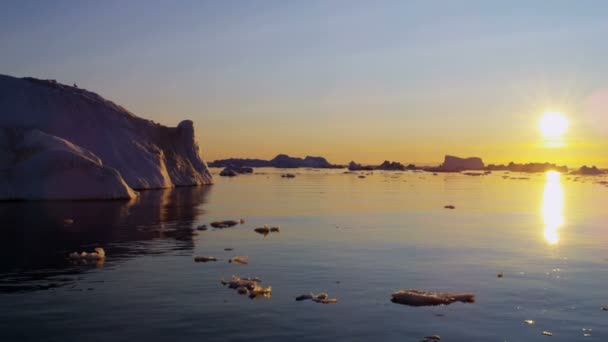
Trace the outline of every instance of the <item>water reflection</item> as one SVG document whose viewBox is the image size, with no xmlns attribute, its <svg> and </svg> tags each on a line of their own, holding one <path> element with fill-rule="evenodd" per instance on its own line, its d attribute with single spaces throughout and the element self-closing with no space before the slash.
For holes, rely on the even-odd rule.
<svg viewBox="0 0 608 342">
<path fill-rule="evenodd" d="M 108 255 L 105 266 L 144 254 L 159 254 L 175 251 L 190 251 L 193 247 L 193 223 L 201 215 L 210 187 L 190 187 L 142 192 L 140 197 L 133 202 L 115 201 L 41 202 L 0 202 L 0 227 L 2 235 L 0 242 L 0 292 L 26 291 L 61 286 L 74 282 L 79 274 L 105 265 L 96 261 L 71 263 L 65 258 L 71 251 L 90 251 L 96 247 L 103 247 Z M 65 224 L 64 219 L 74 219 L 73 224 Z"/>
<path fill-rule="evenodd" d="M 558 229 L 564 224 L 564 192 L 560 177 L 562 175 L 558 172 L 550 171 L 546 173 L 546 180 L 543 197 L 542 210 L 543 219 L 545 227 L 544 230 L 544 237 L 547 243 L 554 245 L 559 242 L 559 236 Z"/>
</svg>

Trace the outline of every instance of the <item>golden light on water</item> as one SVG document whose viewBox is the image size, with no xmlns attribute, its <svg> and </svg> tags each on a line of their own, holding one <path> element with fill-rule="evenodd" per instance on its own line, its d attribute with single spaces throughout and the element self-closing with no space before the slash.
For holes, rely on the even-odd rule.
<svg viewBox="0 0 608 342">
<path fill-rule="evenodd" d="M 542 214 L 545 227 L 544 230 L 544 237 L 547 243 L 554 245 L 559 242 L 559 235 L 558 231 L 564 222 L 564 193 L 560 178 L 561 174 L 558 172 L 550 171 L 546 173 L 546 180 L 543 197 L 542 210 Z"/>
<path fill-rule="evenodd" d="M 543 114 L 539 122 L 539 128 L 541 133 L 543 137 L 543 143 L 545 147 L 560 147 L 565 145 L 565 141 L 563 136 L 566 132 L 568 128 L 569 124 L 567 119 L 562 113 L 558 112 L 548 111 Z"/>
</svg>

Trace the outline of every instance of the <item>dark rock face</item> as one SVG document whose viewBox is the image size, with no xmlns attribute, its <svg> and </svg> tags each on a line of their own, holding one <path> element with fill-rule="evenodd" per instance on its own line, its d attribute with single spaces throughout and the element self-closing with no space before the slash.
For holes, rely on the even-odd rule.
<svg viewBox="0 0 608 342">
<path fill-rule="evenodd" d="M 382 170 L 405 171 L 406 167 L 402 164 L 398 162 L 391 162 L 387 160 L 380 165 L 375 169 Z"/>
<path fill-rule="evenodd" d="M 484 169 L 492 171 L 502 171 L 521 172 L 532 173 L 552 171 L 557 171 L 563 173 L 568 173 L 568 166 L 559 166 L 555 164 L 549 163 L 535 163 L 517 164 L 512 162 L 507 165 L 498 165 L 490 164 Z"/>
<path fill-rule="evenodd" d="M 592 175 L 590 176 L 602 175 L 606 173 L 606 172 L 599 169 L 595 166 L 589 167 L 585 166 L 582 166 L 579 170 L 572 172 L 572 174 L 581 175 Z"/>
<path fill-rule="evenodd" d="M 273 167 L 280 168 L 296 168 L 300 166 L 304 166 L 303 164 L 303 160 L 300 158 L 294 158 L 290 157 L 287 155 L 283 154 L 279 154 L 274 158 L 270 161 L 270 163 Z"/>
<path fill-rule="evenodd" d="M 333 165 L 329 163 L 326 159 L 322 157 L 318 157 L 306 156 L 303 161 L 303 163 L 305 167 L 318 168 L 329 168 L 333 167 Z"/>
<path fill-rule="evenodd" d="M 363 170 L 367 171 L 374 170 L 374 167 L 372 166 L 364 166 L 353 161 L 351 161 L 348 166 L 348 169 L 351 171 L 359 171 Z"/>
<path fill-rule="evenodd" d="M 351 171 L 357 171 L 362 169 L 362 165 L 360 164 L 358 164 L 353 161 L 351 161 L 348 165 L 348 169 Z"/>
<path fill-rule="evenodd" d="M 366 171 L 377 170 L 396 171 L 417 170 L 418 168 L 413 164 L 409 164 L 406 166 L 398 162 L 393 162 L 386 160 L 381 164 L 377 166 L 369 165 L 362 165 L 352 161 L 349 163 L 348 168 L 351 171 Z"/>
<path fill-rule="evenodd" d="M 211 167 L 251 167 L 255 168 L 262 167 L 272 167 L 271 163 L 267 160 L 257 159 L 247 159 L 229 158 L 231 159 L 218 160 L 207 163 Z"/>
<path fill-rule="evenodd" d="M 214 167 L 230 167 L 234 168 L 243 167 L 264 167 L 287 168 L 297 168 L 301 167 L 318 168 L 341 168 L 342 166 L 329 163 L 325 158 L 308 156 L 304 158 L 291 157 L 285 154 L 280 154 L 271 160 L 253 159 L 243 159 L 233 158 L 221 160 L 217 160 L 209 163 L 209 166 Z"/>
</svg>

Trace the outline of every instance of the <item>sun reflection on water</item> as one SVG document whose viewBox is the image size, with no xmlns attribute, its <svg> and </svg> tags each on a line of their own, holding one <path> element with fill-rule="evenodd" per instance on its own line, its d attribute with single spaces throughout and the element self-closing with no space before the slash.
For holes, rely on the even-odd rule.
<svg viewBox="0 0 608 342">
<path fill-rule="evenodd" d="M 545 227 L 544 230 L 544 237 L 547 243 L 553 245 L 557 244 L 559 241 L 558 229 L 564 224 L 564 193 L 560 178 L 561 174 L 558 172 L 550 171 L 546 173 L 546 180 L 543 197 L 542 212 Z"/>
</svg>

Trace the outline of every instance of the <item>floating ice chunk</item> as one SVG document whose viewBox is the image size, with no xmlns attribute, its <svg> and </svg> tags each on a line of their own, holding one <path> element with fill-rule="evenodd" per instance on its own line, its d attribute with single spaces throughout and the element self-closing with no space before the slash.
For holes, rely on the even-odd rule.
<svg viewBox="0 0 608 342">
<path fill-rule="evenodd" d="M 196 256 L 195 258 L 194 256 L 194 261 L 197 262 L 208 262 L 217 261 L 218 259 L 214 257 L 206 256 Z"/>
<path fill-rule="evenodd" d="M 392 301 L 396 303 L 413 306 L 424 306 L 443 305 L 447 305 L 458 301 L 466 303 L 471 303 L 475 302 L 475 295 L 471 293 L 448 293 L 436 292 L 413 289 L 407 289 L 394 292 L 392 295 Z"/>
<path fill-rule="evenodd" d="M 74 252 L 69 255 L 69 258 L 73 260 L 96 260 L 105 259 L 106 256 L 105 251 L 103 248 L 97 247 L 99 248 L 95 248 L 93 252 L 88 253 L 84 251 L 80 253 Z"/>
<path fill-rule="evenodd" d="M 296 301 L 311 300 L 318 303 L 327 304 L 334 304 L 338 302 L 339 301 L 335 298 L 329 298 L 329 295 L 326 293 L 322 293 L 315 295 L 315 294 L 311 292 L 310 294 L 304 294 L 296 297 Z"/>
<path fill-rule="evenodd" d="M 248 261 L 249 256 L 236 256 L 234 257 L 229 259 L 229 263 L 231 263 L 248 264 L 247 259 Z"/>
</svg>

